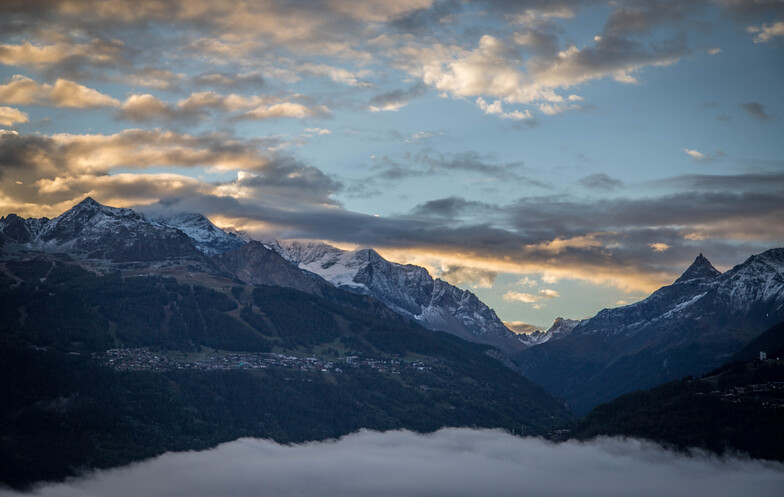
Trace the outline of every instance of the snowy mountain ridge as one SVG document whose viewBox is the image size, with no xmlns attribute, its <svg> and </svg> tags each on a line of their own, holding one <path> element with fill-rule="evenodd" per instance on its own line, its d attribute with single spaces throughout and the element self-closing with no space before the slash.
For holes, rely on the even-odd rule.
<svg viewBox="0 0 784 497">
<path fill-rule="evenodd" d="M 232 251 L 243 245 L 246 241 L 237 234 L 223 230 L 214 225 L 208 218 L 201 214 L 193 213 L 181 213 L 173 215 L 165 215 L 159 214 L 147 217 L 151 222 L 163 226 L 178 229 L 187 235 L 192 241 L 196 248 L 206 255 L 211 256 Z"/>
<path fill-rule="evenodd" d="M 775 248 L 754 256 L 724 273 L 717 271 L 701 253 L 693 263 L 673 284 L 660 288 L 644 300 L 618 308 L 605 309 L 575 325 L 569 333 L 557 340 L 543 341 L 513 357 L 524 375 L 546 387 L 553 394 L 566 398 L 577 411 L 584 411 L 596 404 L 633 390 L 642 389 L 688 375 L 702 374 L 722 364 L 747 343 L 772 326 L 784 320 L 784 248 Z"/>
<path fill-rule="evenodd" d="M 85 260 L 99 260 L 115 263 L 158 261 L 155 266 L 186 265 L 203 271 L 230 274 L 249 284 L 274 284 L 313 290 L 312 279 L 301 280 L 287 270 L 240 233 L 222 230 L 201 214 L 187 213 L 142 215 L 131 209 L 104 206 L 89 197 L 56 218 L 24 219 L 12 214 L 0 219 L 0 244 L 11 243 L 28 250 L 69 253 Z M 269 241 L 262 245 L 306 274 L 319 276 L 336 287 L 373 297 L 383 302 L 395 312 L 418 322 L 427 328 L 451 333 L 470 341 L 495 346 L 508 353 L 519 351 L 528 345 L 504 325 L 494 312 L 469 291 L 459 289 L 440 279 L 435 279 L 422 267 L 389 262 L 372 249 L 347 251 L 319 242 Z"/>
<path fill-rule="evenodd" d="M 414 319 L 427 328 L 449 332 L 470 341 L 495 345 L 506 351 L 520 350 L 528 345 L 505 326 L 493 311 L 469 291 L 460 289 L 438 278 L 434 278 L 422 267 L 389 262 L 372 249 L 342 250 L 325 243 L 308 241 L 285 240 L 281 241 L 267 241 L 266 245 L 300 268 L 317 274 L 338 287 L 377 298 L 402 315 Z"/>
</svg>

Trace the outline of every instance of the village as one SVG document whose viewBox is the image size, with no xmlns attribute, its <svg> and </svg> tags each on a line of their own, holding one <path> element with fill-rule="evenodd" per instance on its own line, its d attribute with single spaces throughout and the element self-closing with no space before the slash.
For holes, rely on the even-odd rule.
<svg viewBox="0 0 784 497">
<path fill-rule="evenodd" d="M 340 362 L 314 357 L 304 357 L 292 356 L 276 353 L 215 353 L 191 360 L 154 352 L 141 348 L 117 348 L 108 350 L 103 353 L 94 353 L 93 357 L 106 366 L 119 371 L 149 371 L 194 370 L 213 371 L 218 370 L 284 368 L 340 374 L 348 369 L 365 368 L 388 374 L 399 374 L 404 370 L 429 371 L 433 367 L 422 361 L 404 361 L 397 357 L 389 359 L 365 358 L 357 356 L 347 356 Z"/>
<path fill-rule="evenodd" d="M 777 409 L 784 408 L 784 382 L 780 381 L 776 381 L 735 387 L 723 390 L 715 390 L 709 393 L 711 396 L 718 397 L 725 402 L 736 403 L 743 403 L 754 402 L 766 408 L 773 408 Z"/>
</svg>

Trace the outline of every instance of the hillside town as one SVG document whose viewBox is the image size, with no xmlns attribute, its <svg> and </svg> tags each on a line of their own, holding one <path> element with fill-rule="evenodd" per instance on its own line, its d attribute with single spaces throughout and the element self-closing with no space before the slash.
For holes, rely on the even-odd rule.
<svg viewBox="0 0 784 497">
<path fill-rule="evenodd" d="M 402 370 L 428 371 L 432 369 L 431 365 L 422 361 L 404 361 L 397 357 L 391 359 L 365 358 L 357 356 L 347 356 L 340 362 L 312 356 L 308 357 L 291 356 L 277 353 L 218 353 L 202 355 L 190 361 L 186 356 L 180 358 L 175 356 L 152 352 L 143 348 L 116 348 L 107 350 L 103 353 L 94 353 L 93 357 L 106 366 L 118 371 L 148 371 L 193 370 L 212 371 L 221 370 L 246 369 L 285 368 L 339 374 L 350 368 L 366 368 L 388 374 L 400 374 Z"/>
</svg>

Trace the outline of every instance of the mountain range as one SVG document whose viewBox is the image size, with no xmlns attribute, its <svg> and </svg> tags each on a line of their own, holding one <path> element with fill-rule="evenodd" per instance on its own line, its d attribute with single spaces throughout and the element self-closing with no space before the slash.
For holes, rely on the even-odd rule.
<svg viewBox="0 0 784 497">
<path fill-rule="evenodd" d="M 242 437 L 260 437 L 287 443 L 336 438 L 361 429 L 433 431 L 446 426 L 474 426 L 545 434 L 573 418 L 562 402 L 486 353 L 490 346 L 471 343 L 447 333 L 427 329 L 372 296 L 338 288 L 317 274 L 302 270 L 268 247 L 216 229 L 202 216 L 148 217 L 127 209 L 110 208 L 88 199 L 54 219 L 24 219 L 10 215 L 0 219 L 0 413 L 0 484 L 22 489 L 42 480 L 60 480 L 94 468 L 115 467 L 174 450 L 199 450 Z"/>
<path fill-rule="evenodd" d="M 191 213 L 141 215 L 132 210 L 105 206 L 89 197 L 55 219 L 24 219 L 12 214 L 0 219 L 0 242 L 25 250 L 67 253 L 93 265 L 98 261 L 117 263 L 136 263 L 142 267 L 170 271 L 172 267 L 186 265 L 205 272 L 235 277 L 246 284 L 271 284 L 316 293 L 324 280 L 339 288 L 377 298 L 398 313 L 419 323 L 429 329 L 447 332 L 473 342 L 491 345 L 509 353 L 525 349 L 525 343 L 504 325 L 494 312 L 472 293 L 431 277 L 423 267 L 390 263 L 372 249 L 344 251 L 323 243 L 290 241 L 271 241 L 263 243 L 245 240 L 236 234 L 219 229 L 203 215 Z"/>
<path fill-rule="evenodd" d="M 719 366 L 728 360 L 747 343 L 775 324 L 784 321 L 784 249 L 778 248 L 753 256 L 725 273 L 719 273 L 701 253 L 685 272 L 671 285 L 660 288 L 647 298 L 631 305 L 601 311 L 591 318 L 580 321 L 569 331 L 511 357 L 524 375 L 544 386 L 552 393 L 567 400 L 576 413 L 584 413 L 597 404 L 634 390 L 647 388 L 688 375 L 701 374 Z"/>
<path fill-rule="evenodd" d="M 0 219 L 0 241 L 4 253 L 24 257 L 37 253 L 65 253 L 87 268 L 105 272 L 120 269 L 129 274 L 154 274 L 207 281 L 234 281 L 247 285 L 275 285 L 322 297 L 330 287 L 377 299 L 397 314 L 428 329 L 447 332 L 467 340 L 499 349 L 493 355 L 569 403 L 576 412 L 585 412 L 599 403 L 640 388 L 646 388 L 690 374 L 700 374 L 718 366 L 770 326 L 784 319 L 784 249 L 773 249 L 753 257 L 722 275 L 701 253 L 676 281 L 635 304 L 604 310 L 582 321 L 559 318 L 548 331 L 518 336 L 505 327 L 494 311 L 472 294 L 431 276 L 424 268 L 387 261 L 372 249 L 342 250 L 321 242 L 286 240 L 253 241 L 234 233 L 219 229 L 201 214 L 142 215 L 130 209 L 111 208 L 88 198 L 54 219 L 23 219 L 12 214 Z"/>
</svg>

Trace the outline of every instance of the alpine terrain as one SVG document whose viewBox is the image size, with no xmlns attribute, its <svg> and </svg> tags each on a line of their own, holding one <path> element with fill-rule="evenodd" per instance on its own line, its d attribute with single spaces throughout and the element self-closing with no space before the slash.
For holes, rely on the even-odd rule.
<svg viewBox="0 0 784 497">
<path fill-rule="evenodd" d="M 618 308 L 601 310 L 597 315 L 577 323 L 569 333 L 557 335 L 514 356 L 513 360 L 527 377 L 544 386 L 553 394 L 566 399 L 575 412 L 584 413 L 597 404 L 634 390 L 647 388 L 688 375 L 701 374 L 721 365 L 751 340 L 773 325 L 784 320 L 784 249 L 776 248 L 751 257 L 722 275 L 701 253 L 692 264 L 672 285 L 661 288 L 642 301 Z"/>
<path fill-rule="evenodd" d="M 54 219 L 24 219 L 11 214 L 0 219 L 0 392 L 0 483 L 24 489 L 41 480 L 59 480 L 91 469 L 123 465 L 168 451 L 201 449 L 246 436 L 293 442 L 333 438 L 365 428 L 380 430 L 407 429 L 428 432 L 447 426 L 476 426 L 545 434 L 573 419 L 562 403 L 494 358 L 499 354 L 487 344 L 470 343 L 451 334 L 429 330 L 370 295 L 344 291 L 318 275 L 298 268 L 266 246 L 217 229 L 202 215 L 147 217 L 130 210 L 104 206 L 88 198 Z M 435 286 L 422 271 L 410 270 Z"/>
</svg>

